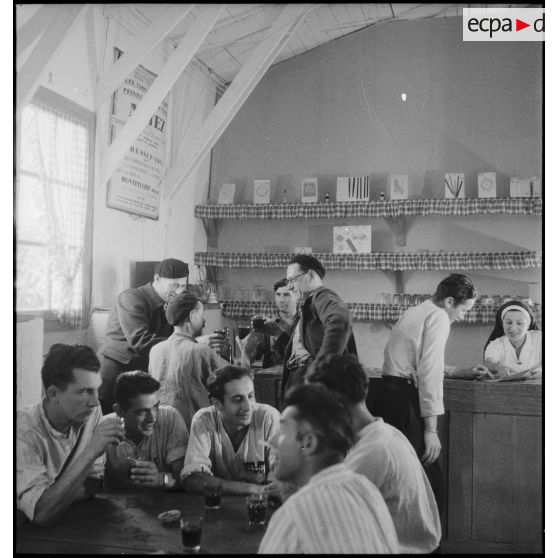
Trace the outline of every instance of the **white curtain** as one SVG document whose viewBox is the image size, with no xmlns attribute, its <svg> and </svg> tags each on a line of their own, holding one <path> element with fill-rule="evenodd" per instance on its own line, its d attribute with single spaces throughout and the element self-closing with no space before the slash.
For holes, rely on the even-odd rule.
<svg viewBox="0 0 558 558">
<path fill-rule="evenodd" d="M 89 172 L 89 129 L 87 124 L 51 106 L 36 103 L 36 132 L 38 152 L 38 171 L 41 177 L 48 227 L 49 260 L 52 282 L 52 308 L 63 323 L 69 327 L 77 328 L 85 325 L 85 312 L 88 305 L 87 294 L 83 290 L 85 241 Z"/>
</svg>

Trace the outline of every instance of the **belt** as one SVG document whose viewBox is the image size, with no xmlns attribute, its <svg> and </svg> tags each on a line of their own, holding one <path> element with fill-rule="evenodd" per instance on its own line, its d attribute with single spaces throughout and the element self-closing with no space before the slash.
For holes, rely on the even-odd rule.
<svg viewBox="0 0 558 558">
<path fill-rule="evenodd" d="M 390 383 L 401 385 L 409 385 L 415 387 L 412 378 L 406 378 L 393 376 L 389 376 L 383 375 L 382 377 L 383 381 Z"/>
</svg>

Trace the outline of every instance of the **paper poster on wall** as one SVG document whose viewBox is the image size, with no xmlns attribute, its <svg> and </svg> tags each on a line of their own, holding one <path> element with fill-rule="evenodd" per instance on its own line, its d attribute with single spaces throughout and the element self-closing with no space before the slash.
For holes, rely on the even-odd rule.
<svg viewBox="0 0 558 558">
<path fill-rule="evenodd" d="M 137 139 L 132 145 L 108 183 L 106 203 L 108 207 L 157 220 L 159 216 L 161 183 L 166 162 L 166 154 L 168 99 L 167 95 Z M 112 97 L 110 123 L 110 141 L 112 142 L 124 126 L 157 76 L 140 65 L 139 65 L 116 90 Z M 115 47 L 115 60 L 124 53 Z"/>
<path fill-rule="evenodd" d="M 390 175 L 390 200 L 404 200 L 408 199 L 408 175 Z"/>
<path fill-rule="evenodd" d="M 372 233 L 370 224 L 363 226 L 341 226 L 333 227 L 333 254 L 346 253 L 352 254 L 357 253 L 371 253 L 371 235 Z"/>
<path fill-rule="evenodd" d="M 217 204 L 233 204 L 236 185 L 232 183 L 225 183 L 220 185 L 218 199 Z"/>
<path fill-rule="evenodd" d="M 495 198 L 497 194 L 496 187 L 496 172 L 486 172 L 478 174 L 478 198 Z"/>
<path fill-rule="evenodd" d="M 511 177 L 510 180 L 510 197 L 531 197 L 532 188 L 530 179 L 524 179 L 517 177 Z"/>
<path fill-rule="evenodd" d="M 445 198 L 451 198 L 455 199 L 460 198 L 464 198 L 464 173 L 447 173 L 444 178 L 445 192 Z"/>
</svg>

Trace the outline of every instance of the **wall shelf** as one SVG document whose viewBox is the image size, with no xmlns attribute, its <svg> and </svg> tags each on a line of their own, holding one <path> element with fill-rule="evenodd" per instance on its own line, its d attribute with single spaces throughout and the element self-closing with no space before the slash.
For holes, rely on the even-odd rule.
<svg viewBox="0 0 558 558">
<path fill-rule="evenodd" d="M 463 199 L 418 199 L 370 202 L 289 203 L 278 204 L 196 205 L 194 216 L 202 219 L 252 219 L 258 220 L 281 219 L 382 218 L 380 217 L 396 219 L 400 217 L 426 215 L 457 216 L 511 214 L 542 215 L 542 198 L 465 198 Z"/>
<path fill-rule="evenodd" d="M 542 251 L 518 251 L 516 252 L 378 252 L 358 254 L 313 253 L 312 255 L 321 261 L 327 270 L 376 270 L 389 271 L 412 270 L 446 270 L 451 271 L 540 268 L 542 264 Z M 269 269 L 286 268 L 294 253 L 239 253 L 217 252 L 195 252 L 194 264 L 230 268 L 256 268 Z"/>
<path fill-rule="evenodd" d="M 395 322 L 406 310 L 415 305 L 411 304 L 397 304 L 363 303 L 348 302 L 347 306 L 352 311 L 354 321 L 378 321 Z M 257 314 L 271 316 L 275 311 L 275 304 L 271 302 L 258 302 L 243 300 L 226 300 L 221 303 L 223 317 L 235 319 L 242 318 L 248 319 Z M 490 324 L 494 323 L 496 312 L 499 306 L 476 304 L 465 316 L 462 322 L 467 323 L 479 323 Z M 540 305 L 536 304 L 531 309 L 540 326 L 541 312 Z"/>
</svg>

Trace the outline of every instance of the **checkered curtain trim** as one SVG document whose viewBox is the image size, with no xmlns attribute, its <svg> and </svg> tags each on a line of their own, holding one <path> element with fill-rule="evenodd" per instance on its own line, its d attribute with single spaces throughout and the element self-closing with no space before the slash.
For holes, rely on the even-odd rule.
<svg viewBox="0 0 558 558">
<path fill-rule="evenodd" d="M 522 251 L 520 252 L 499 252 L 489 253 L 467 252 L 398 252 L 351 254 L 316 253 L 312 254 L 328 269 L 351 270 L 441 270 L 456 271 L 476 269 L 480 270 L 537 268 L 542 266 L 542 251 Z M 242 253 L 196 252 L 194 258 L 195 264 L 232 268 L 251 268 L 274 269 L 286 267 L 293 256 L 293 253 Z"/>
<path fill-rule="evenodd" d="M 385 321 L 394 322 L 412 305 L 403 305 L 368 303 L 347 303 L 355 321 Z M 235 319 L 243 318 L 248 319 L 257 314 L 272 316 L 275 311 L 275 304 L 270 302 L 235 301 L 227 300 L 222 303 L 222 311 L 224 317 Z M 497 306 L 476 304 L 465 316 L 463 323 L 494 323 Z M 538 323 L 541 324 L 541 310 L 540 305 L 533 305 L 532 311 Z"/>
<path fill-rule="evenodd" d="M 484 214 L 492 215 L 499 214 L 542 214 L 542 198 L 471 198 L 469 199 L 418 199 L 377 202 L 338 202 L 305 204 L 299 203 L 268 204 L 218 205 L 199 205 L 195 207 L 195 217 L 202 218 L 227 219 L 300 219 L 327 218 L 392 217 L 422 215 L 437 215 L 450 216 Z"/>
</svg>

